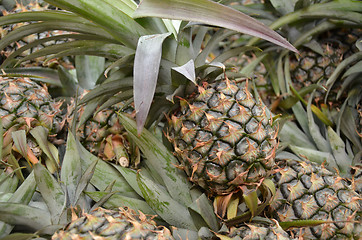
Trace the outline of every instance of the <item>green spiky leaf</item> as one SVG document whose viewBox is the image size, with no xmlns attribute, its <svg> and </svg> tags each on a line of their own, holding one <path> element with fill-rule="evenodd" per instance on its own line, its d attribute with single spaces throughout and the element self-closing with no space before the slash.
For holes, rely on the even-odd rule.
<svg viewBox="0 0 362 240">
<path fill-rule="evenodd" d="M 158 171 L 157 174 L 159 174 L 163 181 L 166 185 L 167 189 L 172 197 L 181 203 L 186 206 L 190 205 L 192 202 L 189 190 L 190 186 L 185 175 L 181 170 L 176 168 L 178 162 L 172 154 L 152 133 L 145 129 L 143 130 L 141 135 L 137 135 L 137 129 L 136 124 L 134 121 L 122 114 L 119 114 L 119 118 L 122 124 L 125 128 L 134 142 L 139 146 L 145 156 L 150 164 Z"/>
<path fill-rule="evenodd" d="M 75 139 L 72 133 L 68 132 L 66 147 L 66 152 L 64 156 L 61 172 L 61 181 L 65 184 L 66 188 L 67 195 L 69 199 L 69 203 L 73 206 L 75 206 L 77 201 L 76 195 L 77 187 L 82 175 L 81 162 Z"/>
<path fill-rule="evenodd" d="M 18 203 L 0 202 L 0 221 L 2 221 L 12 225 L 23 225 L 28 227 L 31 229 L 37 230 L 51 224 L 51 220 L 50 216 L 48 212 L 43 210 Z"/>
<path fill-rule="evenodd" d="M 54 224 L 58 224 L 62 213 L 65 208 L 66 204 L 66 198 L 65 194 L 62 189 L 62 188 L 58 182 L 45 167 L 39 163 L 34 165 L 34 169 L 35 179 L 40 192 L 44 200 L 48 207 L 50 214 L 51 219 Z"/>
<path fill-rule="evenodd" d="M 254 36 L 262 38 L 281 46 L 293 51 L 298 52 L 292 45 L 278 34 L 260 22 L 243 13 L 218 3 L 206 0 L 143 0 L 133 15 L 135 17 L 148 17 L 146 16 L 165 18 L 175 19 L 198 22 L 202 23 L 226 28 Z"/>
<path fill-rule="evenodd" d="M 170 195 L 162 186 L 157 184 L 151 180 L 146 178 L 140 171 L 137 176 L 137 179 L 144 198 L 151 208 L 162 218 L 171 225 L 178 227 L 185 228 L 192 230 L 197 230 L 194 224 L 191 216 L 189 212 L 185 206 L 179 203 L 174 199 Z"/>
<path fill-rule="evenodd" d="M 172 33 L 167 33 L 163 34 L 151 35 L 143 36 L 139 39 L 136 51 L 134 63 L 134 98 L 136 113 L 137 125 L 138 133 L 140 134 L 146 121 L 155 91 L 157 82 L 162 52 L 162 47 L 163 41 Z"/>
</svg>

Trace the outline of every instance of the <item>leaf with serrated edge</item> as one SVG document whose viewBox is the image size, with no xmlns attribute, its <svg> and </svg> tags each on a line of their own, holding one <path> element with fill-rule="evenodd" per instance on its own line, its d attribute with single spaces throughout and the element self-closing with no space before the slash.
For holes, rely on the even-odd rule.
<svg viewBox="0 0 362 240">
<path fill-rule="evenodd" d="M 52 223 L 57 224 L 63 211 L 65 207 L 66 199 L 65 194 L 62 189 L 58 182 L 50 173 L 50 172 L 39 163 L 34 165 L 34 169 L 35 179 L 40 192 L 44 200 L 48 207 L 51 217 Z"/>
<path fill-rule="evenodd" d="M 160 34 L 143 36 L 139 39 L 136 51 L 134 63 L 134 99 L 136 112 L 137 126 L 138 133 L 140 134 L 146 121 L 147 116 L 150 108 L 155 91 L 157 83 L 158 75 L 160 64 L 162 52 L 162 47 L 163 41 L 172 33 L 167 33 L 163 34 Z"/>
<path fill-rule="evenodd" d="M 185 206 L 180 204 L 158 185 L 149 179 L 143 176 L 140 171 L 137 176 L 137 179 L 144 198 L 151 208 L 162 218 L 171 225 L 182 228 L 186 228 L 192 230 L 197 230 L 194 224 L 191 216 L 189 212 Z"/>
<path fill-rule="evenodd" d="M 52 224 L 50 216 L 48 212 L 43 210 L 18 203 L 12 203 L 0 202 L 0 221 L 2 221 L 12 225 L 23 225 L 35 230 L 45 227 Z"/>
<path fill-rule="evenodd" d="M 76 196 L 76 190 L 79 182 L 82 175 L 81 163 L 79 153 L 77 148 L 75 139 L 72 133 L 68 132 L 65 155 L 63 160 L 61 172 L 60 176 L 62 181 L 66 187 L 67 196 L 68 196 L 70 205 L 75 206 L 77 201 Z"/>
<path fill-rule="evenodd" d="M 154 167 L 159 170 L 158 174 L 162 177 L 163 181 L 166 185 L 166 187 L 173 199 L 175 199 L 181 203 L 186 206 L 190 205 L 192 202 L 189 190 L 191 184 L 188 182 L 184 172 L 176 167 L 178 163 L 172 153 L 151 133 L 145 129 L 143 130 L 141 135 L 138 135 L 137 132 L 136 124 L 134 121 L 122 114 L 119 114 L 119 119 L 129 134 L 132 139 L 140 148 L 147 159 L 152 165 Z"/>
<path fill-rule="evenodd" d="M 206 0 L 143 0 L 134 14 L 133 17 L 155 17 L 176 19 L 188 21 L 192 21 L 226 28 L 261 38 L 269 41 L 295 52 L 298 52 L 290 43 L 278 34 L 262 23 L 241 12 L 218 3 Z"/>
</svg>

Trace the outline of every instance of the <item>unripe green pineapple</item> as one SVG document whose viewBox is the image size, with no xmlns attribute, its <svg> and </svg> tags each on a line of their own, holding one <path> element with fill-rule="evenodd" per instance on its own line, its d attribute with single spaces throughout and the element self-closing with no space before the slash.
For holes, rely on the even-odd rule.
<svg viewBox="0 0 362 240">
<path fill-rule="evenodd" d="M 39 149 L 29 133 L 31 130 L 38 126 L 45 127 L 48 131 L 48 137 L 50 141 L 56 143 L 57 139 L 56 136 L 63 130 L 65 121 L 64 121 L 61 109 L 62 102 L 53 100 L 47 90 L 46 86 L 41 86 L 27 78 L 17 77 L 16 78 L 0 77 L 0 114 L 4 131 L 3 156 L 6 159 L 13 149 L 13 138 L 12 133 L 19 130 L 24 130 L 28 138 L 28 150 L 29 158 L 34 160 L 33 164 L 36 163 L 36 158 L 41 155 L 41 150 Z"/>
<path fill-rule="evenodd" d="M 223 195 L 238 191 L 241 184 L 257 184 L 264 178 L 270 175 L 274 166 L 274 155 L 277 144 L 276 136 L 277 132 L 265 106 L 255 100 L 245 84 L 227 79 L 223 79 L 212 83 L 204 82 L 198 86 L 198 91 L 181 100 L 181 108 L 170 117 L 167 137 L 173 145 L 175 154 L 179 159 L 191 180 L 212 194 Z"/>
<path fill-rule="evenodd" d="M 86 108 L 82 105 L 78 110 L 78 119 L 83 122 L 77 122 L 77 136 L 84 147 L 89 151 L 100 158 L 107 161 L 112 161 L 124 167 L 130 167 L 137 168 L 140 156 L 138 148 L 129 141 L 126 131 L 118 119 L 117 111 L 121 111 L 129 116 L 134 118 L 135 114 L 134 110 L 132 106 L 125 106 L 125 104 L 121 102 L 98 112 L 94 113 L 88 117 L 84 117 Z M 72 118 L 71 116 L 68 120 L 71 124 Z"/>
<path fill-rule="evenodd" d="M 303 239 L 359 239 L 362 233 L 362 228 L 361 215 L 362 211 L 361 204 L 361 196 L 354 191 L 346 182 L 344 179 L 332 173 L 323 167 L 307 161 L 299 162 L 292 160 L 287 160 L 284 162 L 279 162 L 280 170 L 276 173 L 274 178 L 277 187 L 277 191 L 274 202 L 270 206 L 270 214 L 280 222 L 287 222 L 297 220 L 322 220 L 328 222 L 312 227 L 307 227 L 299 229 L 294 229 L 292 232 Z"/>
<path fill-rule="evenodd" d="M 362 30 L 357 28 L 352 29 L 342 28 L 326 32 L 317 37 L 316 40 L 320 45 L 323 55 L 306 47 L 302 47 L 300 50 L 300 55 L 296 57 L 291 57 L 290 62 L 291 77 L 294 87 L 299 90 L 312 84 L 319 84 L 326 87 L 326 83 L 340 63 L 345 59 L 358 51 L 356 44 L 357 40 L 361 37 Z M 342 81 L 337 81 L 329 95 L 330 102 L 334 102 L 338 91 L 342 85 Z M 316 100 L 323 101 L 327 91 L 321 88 L 316 91 Z"/>
<path fill-rule="evenodd" d="M 155 239 L 156 240 L 169 240 L 174 239 L 169 231 L 166 227 L 158 226 L 156 224 L 150 217 L 145 215 L 142 213 L 136 213 L 134 210 L 121 208 L 117 211 L 110 210 L 99 208 L 88 214 L 86 212 L 80 217 L 72 221 L 65 229 L 55 233 L 52 237 L 53 240 L 94 239 L 106 239 L 149 240 Z"/>
</svg>

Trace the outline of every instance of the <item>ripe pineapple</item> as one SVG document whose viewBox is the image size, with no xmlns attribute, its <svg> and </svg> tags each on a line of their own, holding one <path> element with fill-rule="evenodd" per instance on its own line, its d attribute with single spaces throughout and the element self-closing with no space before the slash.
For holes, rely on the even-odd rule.
<svg viewBox="0 0 362 240">
<path fill-rule="evenodd" d="M 275 199 L 269 207 L 269 214 L 280 222 L 288 222 L 296 220 L 322 220 L 328 222 L 312 227 L 308 227 L 292 230 L 293 234 L 305 239 L 358 239 L 362 233 L 362 228 L 361 215 L 362 211 L 361 204 L 361 196 L 351 189 L 345 180 L 337 175 L 329 171 L 322 166 L 307 161 L 285 160 L 276 162 L 280 165 L 280 170 L 276 173 L 274 178 L 277 188 Z"/>
<path fill-rule="evenodd" d="M 34 164 L 37 162 L 37 158 L 43 153 L 30 133 L 31 130 L 38 126 L 44 127 L 48 130 L 48 134 L 45 139 L 49 138 L 49 142 L 58 143 L 57 135 L 63 130 L 65 122 L 61 110 L 62 102 L 53 100 L 47 90 L 46 86 L 41 86 L 28 78 L 18 77 L 13 78 L 9 77 L 0 77 L 0 99 L 1 103 L 0 114 L 2 121 L 2 126 L 4 130 L 3 157 L 7 159 L 14 149 L 13 132 L 20 130 L 24 130 L 27 136 L 27 152 L 29 160 Z M 21 149 L 16 149 L 20 152 Z"/>
<path fill-rule="evenodd" d="M 52 237 L 53 240 L 82 239 L 139 239 L 155 239 L 159 240 L 174 239 L 171 234 L 170 230 L 162 226 L 157 226 L 155 222 L 152 219 L 141 212 L 137 213 L 131 209 L 125 209 L 121 208 L 117 211 L 98 208 L 90 213 L 84 213 L 83 216 L 72 220 L 65 229 L 57 232 Z"/>
<path fill-rule="evenodd" d="M 247 84 L 233 81 L 226 78 L 212 83 L 203 82 L 198 87 L 197 91 L 186 98 L 180 100 L 181 109 L 177 110 L 170 118 L 167 137 L 172 144 L 176 155 L 184 167 L 186 172 L 192 181 L 205 189 L 211 194 L 224 195 L 238 190 L 241 184 L 257 184 L 264 178 L 270 175 L 275 165 L 274 156 L 277 145 L 276 135 L 277 131 L 265 106 L 255 100 L 247 88 Z"/>
</svg>

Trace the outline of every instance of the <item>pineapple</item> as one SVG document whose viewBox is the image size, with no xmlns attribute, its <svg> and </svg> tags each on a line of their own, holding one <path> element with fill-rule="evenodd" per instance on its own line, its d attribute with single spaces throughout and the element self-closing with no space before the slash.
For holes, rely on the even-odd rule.
<svg viewBox="0 0 362 240">
<path fill-rule="evenodd" d="M 49 31 L 33 34 L 25 37 L 17 41 L 12 43 L 0 52 L 3 60 L 0 63 L 1 64 L 13 53 L 22 47 L 37 40 L 43 39 L 49 37 L 57 36 L 62 34 L 66 34 L 66 32 L 56 30 L 52 31 Z M 16 3 L 15 8 L 8 12 L 4 10 L 3 14 L 4 16 L 12 14 L 33 11 L 44 11 L 50 9 L 49 5 L 43 6 L 39 5 L 38 1 L 32 1 L 24 6 L 22 3 Z M 21 52 L 16 58 L 25 57 L 30 54 L 38 50 L 51 45 L 57 44 L 64 43 L 64 39 L 57 39 L 45 42 L 39 45 Z M 30 24 L 32 24 L 28 22 L 24 23 L 19 23 L 7 25 L 0 28 L 0 32 L 1 38 L 3 38 L 10 33 L 15 30 L 23 26 Z M 33 60 L 28 61 L 21 63 L 21 67 L 33 67 L 42 66 L 44 62 L 45 58 L 40 57 Z M 73 67 L 69 60 L 70 59 L 62 58 L 64 59 L 59 59 L 57 63 L 61 63 L 64 67 L 71 68 Z M 15 65 L 17 61 L 11 60 L 12 61 L 7 60 L 5 66 L 10 67 Z M 56 61 L 50 61 L 47 66 L 49 66 Z"/>
<path fill-rule="evenodd" d="M 303 239 L 358 239 L 362 233 L 362 228 L 361 215 L 362 211 L 361 204 L 361 196 L 351 189 L 345 180 L 341 177 L 329 171 L 323 166 L 305 160 L 301 161 L 287 159 L 276 162 L 280 165 L 280 170 L 275 174 L 274 178 L 277 188 L 277 193 L 274 200 L 268 210 L 270 215 L 281 222 L 289 222 L 297 220 L 320 220 L 325 221 L 325 223 L 310 227 L 298 228 L 291 230 L 293 234 Z"/>
<path fill-rule="evenodd" d="M 127 133 L 121 123 L 119 122 L 117 112 L 121 111 L 127 114 L 129 117 L 134 118 L 135 113 L 133 107 L 121 102 L 102 110 L 98 111 L 99 108 L 95 109 L 96 111 L 92 116 L 85 116 L 86 106 L 81 106 L 78 110 L 78 116 L 79 121 L 74 123 L 76 126 L 76 135 L 86 149 L 98 157 L 106 161 L 112 161 L 124 167 L 128 167 L 137 168 L 140 160 L 140 156 L 138 148 L 131 143 L 128 138 Z M 67 120 L 71 126 L 72 125 L 73 117 L 72 116 Z M 69 111 L 74 111 L 74 104 L 73 104 Z"/>
<path fill-rule="evenodd" d="M 255 100 L 247 88 L 247 84 L 242 84 L 225 78 L 212 83 L 201 82 L 197 90 L 185 99 L 180 100 L 181 108 L 170 117 L 167 137 L 172 144 L 176 155 L 184 167 L 186 172 L 192 181 L 202 187 L 213 195 L 226 195 L 239 189 L 241 185 L 259 184 L 262 179 L 268 177 L 272 172 L 275 165 L 274 156 L 277 145 L 276 135 L 277 131 L 265 106 Z"/>
<path fill-rule="evenodd" d="M 291 77 L 294 87 L 298 90 L 302 89 L 313 84 L 318 84 L 325 87 L 327 89 L 326 85 L 327 81 L 341 62 L 355 53 L 359 51 L 356 46 L 357 41 L 362 35 L 362 30 L 358 28 L 340 28 L 325 32 L 316 37 L 314 41 L 317 41 L 322 52 L 318 53 L 314 50 L 304 47 L 300 48 L 300 55 L 290 57 L 290 65 Z M 342 81 L 337 81 L 327 98 L 330 105 L 337 104 L 336 100 L 337 94 L 342 85 Z M 327 91 L 320 88 L 318 88 L 314 100 L 317 102 L 323 102 Z M 342 97 L 344 100 L 347 96 L 346 92 Z"/>
<path fill-rule="evenodd" d="M 43 138 L 48 139 L 49 143 L 59 144 L 63 141 L 56 136 L 61 134 L 65 124 L 61 110 L 62 102 L 53 100 L 47 90 L 45 85 L 42 86 L 25 77 L 0 77 L 0 95 L 1 103 L 0 114 L 4 131 L 3 150 L 3 160 L 7 161 L 11 154 L 18 155 L 13 150 L 20 153 L 29 161 L 33 164 L 39 161 L 38 159 L 42 154 L 41 149 L 32 135 L 32 130 L 39 126 L 44 128 L 49 133 Z M 17 149 L 14 144 L 14 134 L 20 131 L 24 131 L 27 138 L 27 145 L 24 153 L 21 149 Z M 21 148 L 21 144 L 16 146 Z M 16 166 L 11 167 L 16 168 Z"/>
<path fill-rule="evenodd" d="M 127 80 L 133 81 L 134 98 L 139 135 L 145 124 L 152 100 L 154 101 L 146 127 L 164 125 L 164 113 L 169 112 L 173 97 L 191 81 L 195 81 L 196 77 L 188 76 L 194 74 L 203 79 L 217 80 L 207 84 L 203 82 L 199 83 L 198 89 L 207 93 L 214 93 L 215 97 L 210 99 L 212 111 L 208 112 L 210 120 L 217 120 L 205 127 L 214 128 L 219 124 L 221 129 L 214 129 L 212 136 L 214 143 L 210 148 L 210 152 L 200 162 L 198 170 L 189 163 L 188 170 L 192 179 L 191 168 L 200 171 L 205 158 L 214 157 L 207 164 L 211 175 L 205 172 L 197 181 L 211 194 L 220 194 L 224 196 L 248 187 L 257 188 L 273 171 L 273 158 L 277 143 L 275 137 L 277 131 L 274 127 L 265 107 L 252 98 L 251 94 L 232 80 L 216 78 L 222 74 L 220 62 L 207 63 L 207 57 L 219 38 L 215 38 L 200 52 L 205 34 L 205 26 L 177 27 L 177 23 L 159 17 L 170 18 L 169 9 L 176 12 L 171 17 L 223 27 L 229 27 L 237 31 L 250 33 L 269 40 L 293 51 L 296 49 L 277 34 L 258 22 L 232 9 L 211 1 L 194 2 L 190 0 L 180 1 L 165 1 L 143 0 L 139 7 L 132 1 L 107 2 L 100 7 L 93 1 L 84 1 L 46 0 L 51 4 L 70 12 L 53 11 L 53 14 L 28 14 L 29 18 L 40 23 L 51 23 L 68 16 L 71 24 L 57 25 L 58 29 L 74 32 L 66 36 L 76 40 L 64 43 L 57 48 L 51 46 L 38 50 L 36 56 L 45 55 L 58 55 L 86 54 L 106 57 L 111 62 L 99 82 L 105 81 L 100 86 L 89 93 L 88 103 L 104 103 L 104 96 L 113 96 L 120 93 L 126 95 L 130 88 Z M 136 191 L 138 195 L 143 195 L 148 204 L 153 198 L 156 203 L 149 204 L 161 218 L 170 220 L 169 224 L 180 226 L 196 232 L 201 224 L 194 224 L 191 219 L 194 215 L 194 211 L 203 213 L 212 211 L 198 208 L 205 208 L 198 202 L 207 197 L 194 200 L 194 190 L 191 197 L 186 180 L 178 176 L 178 170 L 166 171 L 177 162 L 170 161 L 166 150 L 155 151 L 155 146 L 149 146 L 146 141 L 143 145 L 142 153 L 150 155 L 136 177 L 131 169 L 124 170 L 121 166 L 113 166 L 122 170 L 122 176 L 134 176 L 127 182 L 133 187 L 137 184 Z M 190 97 L 184 97 L 193 110 L 199 106 Z M 183 69 L 177 73 L 177 69 L 184 68 L 187 62 L 194 62 L 192 69 Z M 205 15 L 205 6 L 216 12 L 214 16 Z M 167 155 L 167 162 L 157 162 L 163 155 Z M 174 116 L 169 118 L 177 122 L 179 116 L 176 112 Z M 146 183 L 156 181 L 152 186 L 141 184 L 142 180 Z M 217 19 L 228 16 L 234 16 L 221 22 Z M 4 15 L 3 21 L 16 21 Z M 248 118 L 237 111 L 245 111 L 249 113 Z M 218 177 L 219 165 L 225 168 Z M 238 21 L 231 24 L 224 24 L 239 17 Z M 210 220 L 205 215 L 201 215 L 208 224 Z M 187 110 L 187 105 L 184 100 L 183 110 Z M 201 93 L 198 98 L 208 98 Z M 206 137 L 200 130 L 199 137 Z M 168 215 L 175 210 L 178 214 Z M 182 11 L 186 6 L 190 11 Z M 142 141 L 137 138 L 132 139 L 137 142 Z M 172 215 L 181 215 L 177 219 Z M 161 170 L 160 177 L 156 172 Z M 147 12 L 148 9 L 158 10 Z M 143 18 L 138 21 L 133 18 Z M 167 208 L 172 205 L 172 211 Z M 222 103 L 218 106 L 219 99 Z M 191 215 L 189 208 L 193 210 Z M 197 34 L 194 39 L 193 33 Z"/>
<path fill-rule="evenodd" d="M 221 232 L 216 234 L 218 239 L 227 240 L 234 240 L 238 239 L 247 240 L 256 240 L 265 239 L 276 240 L 291 240 L 292 238 L 280 227 L 276 221 L 273 223 L 246 223 L 241 225 L 237 227 L 233 227 L 227 232 Z"/>
<path fill-rule="evenodd" d="M 121 208 L 117 211 L 98 208 L 87 214 L 88 213 L 84 213 L 83 216 L 72 220 L 65 229 L 57 232 L 52 237 L 53 240 L 90 239 L 136 239 L 154 239 L 161 240 L 174 239 L 171 234 L 170 230 L 161 226 L 157 226 L 155 222 L 152 219 L 141 212 L 137 213 L 134 210 L 130 209 Z"/>
</svg>

